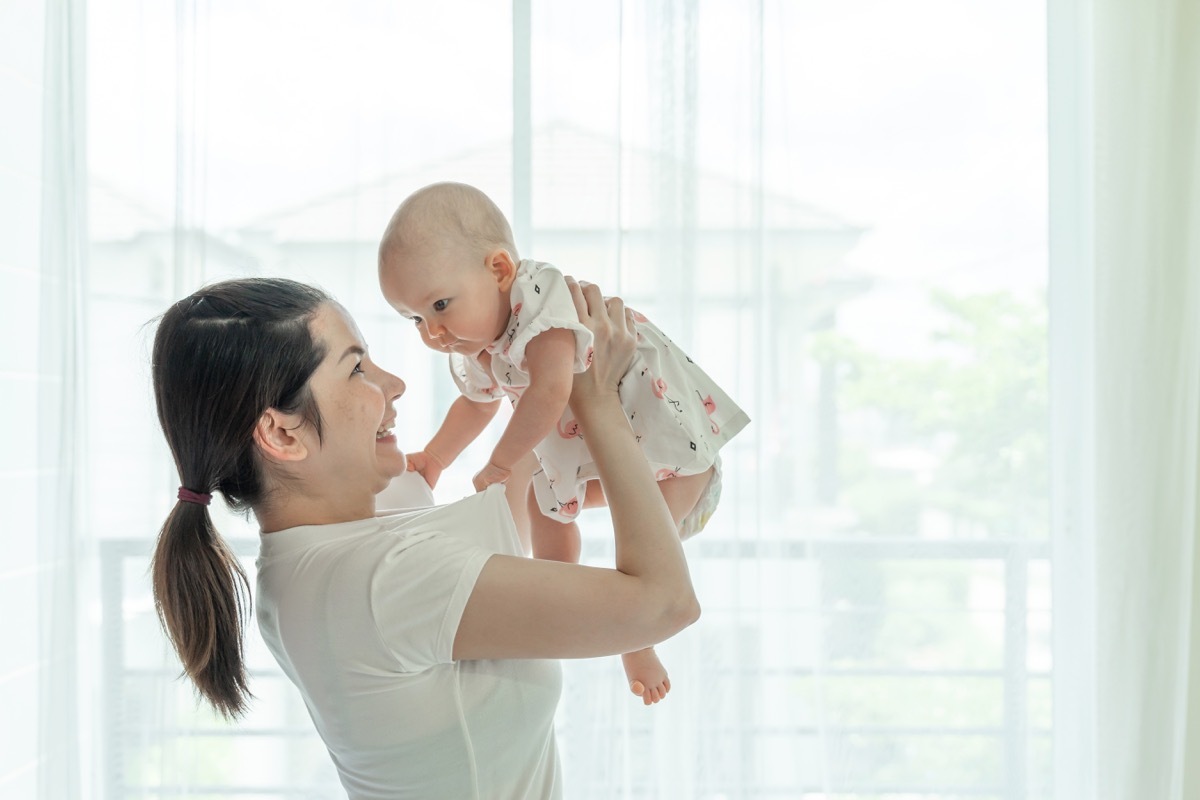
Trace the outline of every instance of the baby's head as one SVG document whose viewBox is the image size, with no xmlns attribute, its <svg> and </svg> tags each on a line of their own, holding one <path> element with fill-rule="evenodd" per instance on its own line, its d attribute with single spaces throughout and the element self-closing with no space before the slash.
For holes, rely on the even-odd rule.
<svg viewBox="0 0 1200 800">
<path fill-rule="evenodd" d="M 518 258 L 510 227 L 501 210 L 481 191 L 463 183 L 437 183 L 416 191 L 403 202 L 391 218 L 379 247 L 379 279 L 383 296 L 397 312 L 415 321 L 425 343 L 435 350 L 475 355 L 502 335 L 509 320 L 509 290 L 515 277 Z"/>
</svg>

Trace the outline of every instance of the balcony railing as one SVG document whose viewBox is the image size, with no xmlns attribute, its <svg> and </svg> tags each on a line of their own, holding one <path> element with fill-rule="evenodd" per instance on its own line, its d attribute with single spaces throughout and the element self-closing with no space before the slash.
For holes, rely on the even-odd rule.
<svg viewBox="0 0 1200 800">
<path fill-rule="evenodd" d="M 1045 770 L 1030 762 L 1031 751 L 1048 752 L 1051 730 L 1029 722 L 1029 689 L 1031 682 L 1049 681 L 1050 672 L 1028 668 L 1030 567 L 1050 564 L 1048 542 L 849 539 L 725 540 L 714 538 L 689 541 L 688 556 L 693 565 L 740 560 L 827 565 L 834 562 L 983 562 L 1003 568 L 1003 663 L 994 668 L 924 669 L 882 666 L 845 668 L 753 663 L 715 665 L 705 676 L 717 681 L 750 682 L 764 678 L 861 682 L 914 679 L 1001 682 L 1004 708 L 1001 724 L 931 725 L 815 724 L 811 719 L 780 723 L 748 708 L 731 730 L 711 730 L 713 739 L 738 743 L 721 757 L 742 763 L 709 764 L 694 786 L 700 797 L 792 798 L 832 792 L 839 796 L 948 798 L 973 797 L 1018 800 L 1049 795 Z M 144 540 L 106 540 L 100 549 L 102 591 L 104 779 L 106 800 L 178 796 L 308 798 L 341 795 L 295 784 L 295 775 L 280 765 L 325 755 L 298 700 L 286 725 L 216 727 L 153 723 L 123 713 L 139 680 L 168 681 L 178 677 L 178 670 L 130 666 L 126 651 L 126 621 L 136 614 L 131 605 L 146 613 L 146 598 L 132 599 L 126 576 L 145 573 L 149 544 Z M 995 769 L 979 769 L 1000 778 L 972 783 L 940 778 L 934 769 L 918 779 L 877 777 L 814 776 L 781 784 L 773 776 L 777 771 L 762 765 L 762 743 L 781 740 L 827 752 L 833 743 L 861 742 L 881 738 L 913 744 L 947 739 L 974 740 L 994 754 Z M 276 782 L 176 782 L 168 774 L 148 783 L 129 773 L 131 749 L 199 739 L 228 741 L 241 746 L 266 739 L 283 748 Z M 635 751 L 652 736 L 650 716 L 640 722 L 612 721 L 607 730 L 582 714 L 578 722 L 568 713 L 559 727 L 560 740 L 586 746 L 589 737 L 625 737 Z M 593 690 L 598 661 L 571 662 L 565 672 L 564 704 Z M 572 796 L 603 797 L 613 777 L 599 769 L 571 769 Z M 585 537 L 584 561 L 611 563 L 612 543 Z M 769 612 L 724 608 L 704 603 L 706 619 L 732 615 L 751 620 L 769 619 Z M 252 687 L 287 683 L 281 673 L 269 666 L 252 671 Z M 250 563 L 258 550 L 255 540 L 237 540 L 231 544 L 238 555 Z M 782 633 L 759 629 L 750 640 Z M 833 610 L 806 608 L 815 614 Z"/>
</svg>

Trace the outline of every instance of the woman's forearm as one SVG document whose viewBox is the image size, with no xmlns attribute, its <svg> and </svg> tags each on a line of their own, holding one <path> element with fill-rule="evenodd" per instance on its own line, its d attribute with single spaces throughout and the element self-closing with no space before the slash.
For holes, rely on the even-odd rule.
<svg viewBox="0 0 1200 800">
<path fill-rule="evenodd" d="M 687 625 L 699 615 L 699 609 L 676 527 L 651 470 L 636 440 L 615 392 L 587 398 L 585 402 L 573 402 L 572 408 L 588 442 L 590 452 L 599 472 L 611 515 L 615 537 L 616 568 L 621 572 L 648 581 L 663 592 L 666 613 L 681 615 Z"/>
</svg>

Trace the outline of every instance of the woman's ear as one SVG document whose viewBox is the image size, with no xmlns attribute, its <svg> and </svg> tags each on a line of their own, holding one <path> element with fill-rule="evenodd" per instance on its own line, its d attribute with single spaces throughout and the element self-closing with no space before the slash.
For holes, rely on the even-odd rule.
<svg viewBox="0 0 1200 800">
<path fill-rule="evenodd" d="M 303 460 L 307 455 L 307 447 L 301 438 L 295 432 L 305 424 L 303 418 L 297 414 L 286 414 L 270 407 L 261 415 L 254 428 L 253 437 L 264 457 L 270 460 L 280 462 L 293 462 Z"/>
<path fill-rule="evenodd" d="M 506 292 L 515 280 L 517 268 L 512 256 L 506 249 L 501 248 L 488 253 L 486 265 L 496 281 L 499 289 Z"/>
</svg>

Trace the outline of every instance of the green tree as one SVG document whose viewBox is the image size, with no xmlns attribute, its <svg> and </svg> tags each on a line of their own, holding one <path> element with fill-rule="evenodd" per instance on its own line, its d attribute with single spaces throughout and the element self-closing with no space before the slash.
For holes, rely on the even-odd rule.
<svg viewBox="0 0 1200 800">
<path fill-rule="evenodd" d="M 1008 292 L 961 296 L 935 291 L 930 298 L 935 315 L 928 355 L 916 359 L 881 355 L 842 335 L 831 333 L 816 338 L 813 353 L 818 360 L 836 364 L 839 383 L 842 503 L 856 511 L 868 533 L 916 536 L 921 510 L 942 510 L 962 534 L 1013 538 L 1040 538 L 1048 534 L 1047 351 L 1046 303 L 1042 296 L 1026 300 Z M 926 480 L 918 480 L 915 474 L 876 467 L 862 433 L 870 429 L 873 450 L 881 434 L 889 447 L 914 449 L 929 454 L 932 466 Z"/>
</svg>

